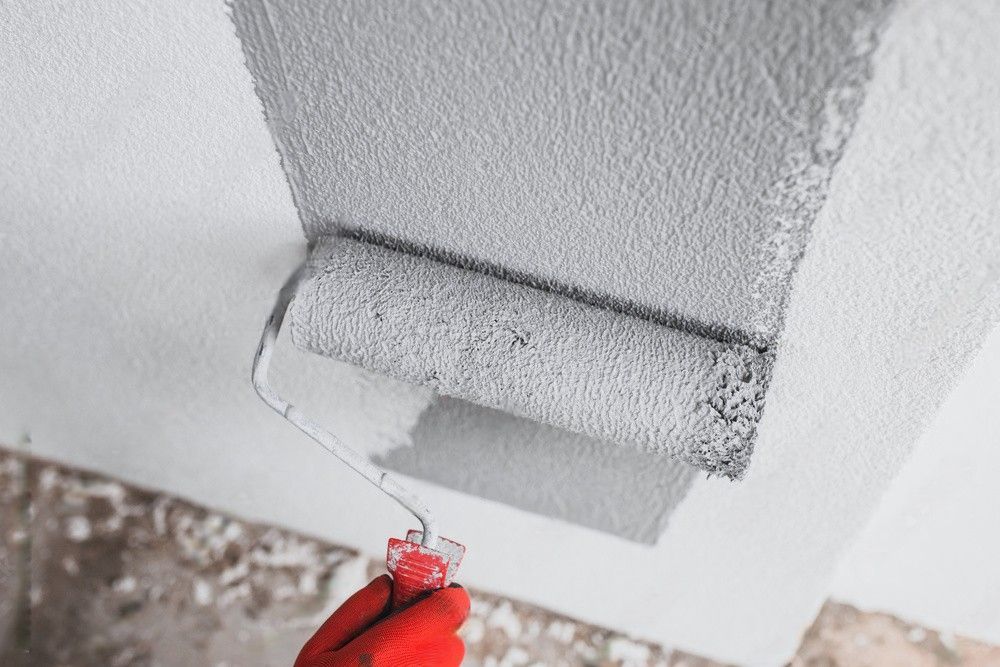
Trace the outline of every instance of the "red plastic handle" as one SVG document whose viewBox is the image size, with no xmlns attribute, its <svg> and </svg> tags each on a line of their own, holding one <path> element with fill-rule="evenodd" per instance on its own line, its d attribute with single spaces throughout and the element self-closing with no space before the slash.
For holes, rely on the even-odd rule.
<svg viewBox="0 0 1000 667">
<path fill-rule="evenodd" d="M 420 544 L 421 532 L 414 530 L 410 530 L 405 541 L 395 538 L 389 538 L 387 553 L 387 568 L 393 578 L 392 607 L 397 609 L 408 604 L 424 593 L 446 587 L 450 584 L 465 553 L 465 546 L 440 537 L 437 549 L 430 549 Z"/>
</svg>

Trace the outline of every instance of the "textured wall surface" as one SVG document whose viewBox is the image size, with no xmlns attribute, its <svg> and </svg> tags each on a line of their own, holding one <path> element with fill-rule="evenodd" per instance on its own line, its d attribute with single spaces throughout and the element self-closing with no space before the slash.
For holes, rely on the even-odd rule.
<svg viewBox="0 0 1000 667">
<path fill-rule="evenodd" d="M 887 1 L 792 3 L 777 12 L 765 5 L 716 2 L 455 3 L 450 0 L 401 4 L 235 1 L 234 17 L 308 237 L 346 230 L 406 244 L 430 256 L 543 285 L 689 332 L 766 347 L 776 340 L 793 270 L 856 115 Z M 621 444 L 633 440 L 649 446 L 649 422 L 661 434 L 654 445 L 706 470 L 742 477 L 752 453 L 760 396 L 739 403 L 758 405 L 732 429 L 691 429 L 694 422 L 724 422 L 709 405 L 728 404 L 722 393 L 706 396 L 672 361 L 661 375 L 655 363 L 604 383 L 588 382 L 585 395 L 603 394 L 600 408 L 570 400 L 553 400 L 532 410 L 525 403 L 547 392 L 511 390 L 513 412 Z M 475 381 L 490 370 L 468 364 L 449 376 L 438 365 L 432 370 L 441 391 L 497 408 L 505 406 L 482 389 L 498 383 Z M 412 381 L 418 364 L 399 364 L 406 337 L 387 346 L 365 344 L 365 354 L 339 354 L 341 358 Z M 650 418 L 613 400 L 635 398 L 619 384 L 642 376 L 661 389 L 647 398 L 661 413 Z M 299 335 L 296 340 L 328 339 L 323 352 L 359 350 L 353 337 L 337 339 L 329 316 L 315 336 Z M 687 336 L 664 337 L 663 357 L 689 360 Z M 455 462 L 444 476 L 468 491 L 479 478 Z M 559 364 L 559 371 L 579 379 L 583 362 Z M 504 480 L 513 495 L 523 482 L 514 475 Z M 525 440 L 523 458 L 542 456 Z M 491 415 L 483 413 L 481 433 L 490 429 Z M 608 420 L 602 411 L 629 418 Z M 540 385 L 559 393 L 557 382 Z M 401 319 L 413 311 L 397 307 Z"/>
<path fill-rule="evenodd" d="M 652 311 L 668 321 L 766 345 L 775 337 L 791 270 L 861 99 L 867 57 L 887 0 L 793 1 L 779 5 L 698 0 L 609 2 L 605 0 L 501 3 L 440 0 L 402 4 L 391 3 L 236 0 L 233 14 L 309 237 L 343 228 L 360 229 L 509 270 Z"/>
<path fill-rule="evenodd" d="M 1000 644 L 1000 552 L 1000 489 L 995 476 L 1000 467 L 1000 412 L 996 408 L 1000 370 L 1000 328 L 996 328 L 921 437 L 912 456 L 849 554 L 840 565 L 830 595 L 868 609 L 904 610 L 908 618 L 934 627 L 959 628 L 970 636 Z"/>
<path fill-rule="evenodd" d="M 58 459 L 105 471 L 236 513 L 307 531 L 379 556 L 388 534 L 401 534 L 412 521 L 399 509 L 272 414 L 251 393 L 248 369 L 260 327 L 277 287 L 302 255 L 302 232 L 224 5 L 195 2 L 38 2 L 0 7 L 0 88 L 13 93 L 0 96 L 0 235 L 0 439 Z M 789 655 L 826 594 L 839 557 L 866 522 L 925 422 L 997 315 L 1000 128 L 996 121 L 1000 18 L 994 2 L 939 3 L 928 0 L 903 4 L 890 18 L 874 61 L 874 78 L 797 277 L 754 464 L 744 484 L 696 478 L 654 548 L 425 482 L 413 483 L 439 513 L 445 532 L 471 545 L 461 580 L 646 637 L 743 664 L 777 664 Z M 432 398 L 428 393 L 313 355 L 297 354 L 284 340 L 275 361 L 277 387 L 369 454 L 388 455 L 406 442 Z M 969 611 L 934 619 L 961 633 Z M 996 485 L 990 480 L 976 500 L 989 498 Z"/>
<path fill-rule="evenodd" d="M 652 545 L 664 531 L 670 516 L 687 491 L 697 472 L 694 468 L 660 455 L 630 447 L 613 446 L 606 442 L 514 416 L 504 411 L 486 410 L 464 401 L 442 397 L 425 410 L 410 434 L 415 446 L 395 448 L 380 461 L 392 469 L 468 493 Z"/>
</svg>

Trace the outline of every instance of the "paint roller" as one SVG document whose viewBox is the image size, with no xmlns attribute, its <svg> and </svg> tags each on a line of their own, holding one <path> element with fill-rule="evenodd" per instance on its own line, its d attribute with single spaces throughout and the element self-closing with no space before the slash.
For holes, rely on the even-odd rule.
<svg viewBox="0 0 1000 667">
<path fill-rule="evenodd" d="M 398 574 L 416 557 L 425 580 L 446 586 L 465 549 L 439 537 L 429 511 L 393 478 L 269 392 L 265 376 L 271 348 L 290 302 L 291 335 L 297 347 L 431 388 L 437 392 L 597 438 L 675 457 L 713 474 L 739 480 L 745 473 L 752 451 L 771 366 L 770 352 L 684 330 L 561 292 L 553 285 L 512 275 L 383 240 L 346 235 L 318 239 L 304 267 L 285 287 L 265 330 L 255 363 L 254 382 L 261 397 L 290 421 L 410 510 L 424 527 L 403 541 L 390 541 L 389 566 Z"/>
<path fill-rule="evenodd" d="M 405 539 L 389 538 L 386 561 L 388 569 L 393 578 L 392 605 L 395 609 L 401 608 L 425 592 L 445 587 L 450 584 L 465 553 L 464 545 L 439 536 L 436 523 L 429 509 L 414 493 L 396 481 L 391 475 L 345 444 L 336 436 L 308 417 L 292 404 L 278 395 L 270 385 L 268 375 L 275 344 L 286 315 L 289 304 L 295 296 L 304 277 L 306 267 L 302 266 L 293 273 L 280 290 L 272 311 L 265 324 L 252 365 L 252 382 L 258 396 L 269 406 L 332 454 L 395 500 L 417 518 L 422 527 L 421 531 L 409 530 Z"/>
</svg>

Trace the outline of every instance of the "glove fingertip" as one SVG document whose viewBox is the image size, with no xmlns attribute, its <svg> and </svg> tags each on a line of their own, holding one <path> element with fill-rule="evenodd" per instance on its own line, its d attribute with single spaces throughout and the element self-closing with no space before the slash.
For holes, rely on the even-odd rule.
<svg viewBox="0 0 1000 667">
<path fill-rule="evenodd" d="M 460 666 L 464 658 L 466 648 L 463 640 L 458 635 L 453 635 L 446 640 L 447 646 L 445 653 L 445 660 L 458 667 Z"/>
<path fill-rule="evenodd" d="M 461 587 L 449 587 L 435 592 L 428 601 L 434 605 L 436 612 L 446 620 L 446 624 L 456 629 L 464 622 L 470 610 L 471 602 L 467 592 Z"/>
<path fill-rule="evenodd" d="M 442 593 L 447 596 L 454 605 L 463 611 L 463 613 L 467 614 L 471 605 L 471 601 L 467 591 L 462 587 L 457 585 L 446 589 L 442 589 Z"/>
<path fill-rule="evenodd" d="M 366 588 L 371 589 L 372 593 L 388 599 L 392 591 L 392 578 L 387 574 L 382 574 L 371 581 Z"/>
</svg>

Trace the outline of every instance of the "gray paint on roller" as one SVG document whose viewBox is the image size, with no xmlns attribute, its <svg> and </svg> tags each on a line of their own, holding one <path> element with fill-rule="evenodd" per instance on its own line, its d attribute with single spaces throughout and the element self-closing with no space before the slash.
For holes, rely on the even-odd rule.
<svg viewBox="0 0 1000 667">
<path fill-rule="evenodd" d="M 739 479 L 748 465 L 772 358 L 746 346 L 715 341 L 495 277 L 353 239 L 328 236 L 314 250 L 309 260 L 313 276 L 303 283 L 291 307 L 291 337 L 299 347 L 432 388 L 438 392 L 614 443 L 635 443 L 646 451 L 668 454 L 710 472 Z"/>
<path fill-rule="evenodd" d="M 485 409 L 465 401 L 442 397 L 425 410 L 411 434 L 417 447 L 400 447 L 379 458 L 379 462 L 395 470 L 465 492 L 540 514 L 554 517 L 646 544 L 654 544 L 665 529 L 672 512 L 685 495 L 697 470 L 680 462 L 632 447 L 617 447 L 609 443 L 523 419 L 501 411 Z M 436 443 L 433 447 L 421 443 Z"/>
<path fill-rule="evenodd" d="M 767 346 L 778 336 L 790 278 L 860 105 L 875 33 L 890 0 L 790 0 L 780 3 L 715 0 L 576 0 L 507 2 L 439 0 L 399 3 L 233 0 L 234 19 L 308 237 L 312 239 L 347 229 L 382 235 L 443 253 L 452 253 L 661 312 L 713 336 Z"/>
</svg>

